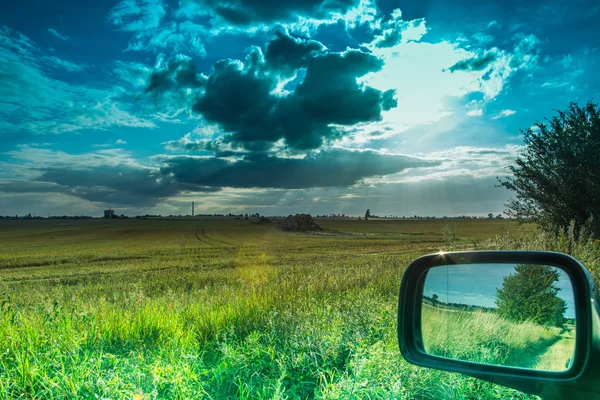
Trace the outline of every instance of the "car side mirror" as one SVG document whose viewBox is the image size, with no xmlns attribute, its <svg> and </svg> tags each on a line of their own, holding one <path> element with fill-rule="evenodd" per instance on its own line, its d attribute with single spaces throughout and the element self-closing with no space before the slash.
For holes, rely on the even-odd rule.
<svg viewBox="0 0 600 400">
<path fill-rule="evenodd" d="M 412 262 L 405 271 L 400 290 L 398 310 L 398 340 L 402 355 L 409 362 L 420 366 L 457 372 L 548 398 L 562 398 L 569 395 L 589 397 L 600 391 L 600 385 L 592 372 L 593 366 L 600 365 L 600 351 L 598 347 L 600 322 L 593 279 L 585 267 L 572 257 L 561 253 L 516 251 L 486 251 L 480 252 L 440 253 L 422 257 Z"/>
</svg>

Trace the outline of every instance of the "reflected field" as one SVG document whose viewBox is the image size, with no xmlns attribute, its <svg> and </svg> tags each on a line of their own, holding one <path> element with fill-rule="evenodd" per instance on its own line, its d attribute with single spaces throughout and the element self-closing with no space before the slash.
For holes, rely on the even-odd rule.
<svg viewBox="0 0 600 400">
<path fill-rule="evenodd" d="M 576 331 L 573 291 L 569 278 L 562 270 L 551 266 L 490 264 L 486 265 L 457 265 L 434 267 L 429 271 L 425 282 L 422 313 L 423 342 L 426 352 L 436 356 L 474 362 L 540 370 L 561 371 L 568 369 L 574 352 Z"/>
</svg>

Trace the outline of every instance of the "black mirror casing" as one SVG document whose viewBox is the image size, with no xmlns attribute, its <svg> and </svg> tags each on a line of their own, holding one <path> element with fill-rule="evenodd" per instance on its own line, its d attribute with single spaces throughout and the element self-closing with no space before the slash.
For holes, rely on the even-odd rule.
<svg viewBox="0 0 600 400">
<path fill-rule="evenodd" d="M 591 274 L 581 263 L 572 257 L 562 253 L 522 251 L 482 251 L 473 252 L 438 253 L 421 257 L 412 262 L 405 271 L 400 288 L 398 311 L 398 341 L 402 355 L 408 362 L 420 366 L 456 372 L 547 398 L 600 398 L 600 311 L 594 283 Z M 421 315 L 422 299 L 425 277 L 429 268 L 457 264 L 511 264 L 509 263 L 551 265 L 562 269 L 567 273 L 571 281 L 575 298 L 577 329 L 574 360 L 566 371 L 542 371 L 477 363 L 443 358 L 427 354 L 424 349 L 421 328 Z"/>
</svg>

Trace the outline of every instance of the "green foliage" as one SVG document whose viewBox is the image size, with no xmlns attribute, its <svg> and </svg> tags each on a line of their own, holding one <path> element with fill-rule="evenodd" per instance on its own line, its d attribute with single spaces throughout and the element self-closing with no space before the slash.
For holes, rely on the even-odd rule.
<svg viewBox="0 0 600 400">
<path fill-rule="evenodd" d="M 444 239 L 448 244 L 452 244 L 456 241 L 458 237 L 457 236 L 456 225 L 457 224 L 454 223 L 450 224 L 446 224 L 442 232 Z"/>
<path fill-rule="evenodd" d="M 568 228 L 551 231 L 547 231 L 539 228 L 524 235 L 520 232 L 510 231 L 504 228 L 501 234 L 494 238 L 479 242 L 477 248 L 480 249 L 507 250 L 529 250 L 561 252 L 571 255 L 583 263 L 591 273 L 596 283 L 600 284 L 600 240 L 597 240 L 591 236 L 585 226 L 580 232 L 576 232 L 574 220 L 568 226 Z"/>
<path fill-rule="evenodd" d="M 550 266 L 540 265 L 517 265 L 514 273 L 504 278 L 502 288 L 497 289 L 497 298 L 496 302 L 498 315 L 513 321 L 531 321 L 538 324 L 553 326 L 562 326 L 564 313 L 566 309 L 566 302 L 557 296 L 560 289 L 556 285 L 560 276 L 559 270 Z"/>
<path fill-rule="evenodd" d="M 507 204 L 508 214 L 521 220 L 535 222 L 547 229 L 567 229 L 572 220 L 575 224 L 575 230 L 579 231 L 591 218 L 591 233 L 599 238 L 600 229 L 600 156 L 600 110 L 597 104 L 590 102 L 583 108 L 572 102 L 566 111 L 558 111 L 558 115 L 549 120 L 549 125 L 538 122 L 535 129 L 530 128 L 523 132 L 526 147 L 514 165 L 510 167 L 513 176 L 501 181 L 501 185 L 514 192 L 515 198 Z"/>
</svg>

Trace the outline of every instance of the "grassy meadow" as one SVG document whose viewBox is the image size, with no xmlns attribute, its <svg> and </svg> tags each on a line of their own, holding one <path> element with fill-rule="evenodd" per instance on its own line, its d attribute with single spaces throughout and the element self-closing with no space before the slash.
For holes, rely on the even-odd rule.
<svg viewBox="0 0 600 400">
<path fill-rule="evenodd" d="M 327 231 L 314 234 L 283 233 L 271 224 L 257 224 L 250 220 L 129 220 L 64 220 L 0 221 L 0 399 L 31 398 L 98 398 L 301 399 L 394 398 L 404 399 L 487 398 L 528 398 L 520 392 L 459 375 L 412 366 L 401 358 L 396 341 L 396 303 L 402 273 L 411 260 L 423 254 L 445 250 L 498 248 L 497 235 L 519 238 L 534 231 L 531 226 L 518 226 L 513 221 L 479 220 L 364 221 L 325 219 L 318 221 Z M 457 235 L 448 235 L 447 223 Z"/>
<path fill-rule="evenodd" d="M 575 331 L 553 327 L 545 327 L 530 321 L 517 323 L 503 319 L 493 312 L 453 310 L 424 305 L 422 316 L 422 328 L 424 345 L 427 352 L 434 355 L 468 361 L 490 364 L 555 371 L 564 371 L 566 363 L 573 356 Z"/>
</svg>

